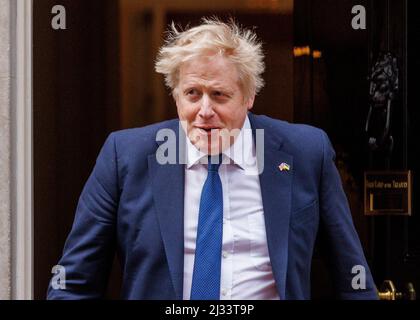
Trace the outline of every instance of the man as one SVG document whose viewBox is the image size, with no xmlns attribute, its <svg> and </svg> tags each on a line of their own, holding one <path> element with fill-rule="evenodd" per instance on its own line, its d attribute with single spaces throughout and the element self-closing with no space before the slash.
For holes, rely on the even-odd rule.
<svg viewBox="0 0 420 320">
<path fill-rule="evenodd" d="M 202 25 L 180 32 L 174 27 L 158 56 L 155 69 L 163 74 L 176 102 L 179 118 L 149 126 L 112 133 L 105 143 L 80 198 L 74 223 L 59 264 L 65 271 L 65 289 L 50 284 L 48 299 L 99 298 L 103 296 L 115 249 L 119 254 L 123 272 L 122 299 L 310 299 L 310 263 L 319 224 L 328 239 L 328 252 L 338 297 L 346 299 L 377 299 L 376 290 L 351 218 L 347 202 L 334 161 L 334 153 L 326 135 L 322 130 L 304 125 L 297 125 L 250 113 L 256 95 L 263 85 L 261 75 L 264 69 L 262 49 L 253 32 L 238 28 L 233 22 L 226 24 L 216 20 L 204 19 Z M 353 274 L 354 266 L 363 274 Z"/>
</svg>

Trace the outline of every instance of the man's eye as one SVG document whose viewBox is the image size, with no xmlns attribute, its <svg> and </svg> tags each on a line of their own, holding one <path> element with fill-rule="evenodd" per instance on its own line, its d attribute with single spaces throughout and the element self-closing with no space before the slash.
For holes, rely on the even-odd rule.
<svg viewBox="0 0 420 320">
<path fill-rule="evenodd" d="M 197 95 L 198 93 L 199 92 L 195 89 L 191 89 L 186 91 L 187 95 Z"/>
<path fill-rule="evenodd" d="M 225 92 L 221 91 L 214 91 L 212 94 L 214 98 L 225 101 L 226 100 L 230 98 L 230 95 Z"/>
</svg>

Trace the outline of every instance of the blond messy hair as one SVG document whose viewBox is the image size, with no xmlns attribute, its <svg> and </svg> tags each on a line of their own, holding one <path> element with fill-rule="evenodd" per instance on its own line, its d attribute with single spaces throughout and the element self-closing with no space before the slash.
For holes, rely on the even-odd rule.
<svg viewBox="0 0 420 320">
<path fill-rule="evenodd" d="M 245 98 L 250 98 L 259 92 L 264 85 L 264 81 L 261 76 L 264 71 L 265 67 L 263 59 L 262 45 L 258 40 L 256 35 L 253 31 L 241 28 L 231 18 L 227 24 L 214 17 L 213 17 L 211 18 L 203 18 L 201 25 L 182 31 L 177 30 L 173 21 L 164 45 L 160 48 L 155 65 L 156 72 L 163 74 L 165 78 L 165 82 L 175 96 L 179 78 L 179 71 L 181 64 L 197 57 L 206 56 L 210 54 L 221 54 L 232 62 L 237 68 L 239 79 L 239 83 L 243 91 Z"/>
</svg>

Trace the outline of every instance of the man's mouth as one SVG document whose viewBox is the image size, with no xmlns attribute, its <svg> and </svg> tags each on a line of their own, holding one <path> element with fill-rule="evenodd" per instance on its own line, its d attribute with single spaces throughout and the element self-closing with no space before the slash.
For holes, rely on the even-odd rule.
<svg viewBox="0 0 420 320">
<path fill-rule="evenodd" d="M 220 129 L 219 127 L 211 126 L 197 126 L 197 127 L 200 131 L 204 133 L 209 134 L 213 131 L 211 130 L 216 130 Z"/>
</svg>

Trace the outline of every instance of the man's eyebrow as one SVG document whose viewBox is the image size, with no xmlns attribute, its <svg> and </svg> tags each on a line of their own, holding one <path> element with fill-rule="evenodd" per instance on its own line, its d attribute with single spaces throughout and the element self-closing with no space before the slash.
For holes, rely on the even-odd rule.
<svg viewBox="0 0 420 320">
<path fill-rule="evenodd" d="M 212 90 L 215 91 L 219 91 L 230 95 L 234 94 L 235 90 L 232 88 L 228 87 L 224 86 L 226 87 L 213 87 Z"/>
<path fill-rule="evenodd" d="M 220 91 L 225 92 L 233 93 L 235 92 L 234 88 L 225 84 L 219 82 L 214 84 L 206 84 L 202 83 L 199 81 L 189 80 L 191 81 L 187 81 L 182 84 L 181 85 L 182 90 L 186 90 L 192 88 L 197 88 L 197 87 Z"/>
<path fill-rule="evenodd" d="M 187 89 L 197 87 L 203 87 L 207 89 L 221 91 L 225 92 L 227 91 L 231 92 L 235 91 L 231 88 L 226 86 L 220 85 L 206 85 L 195 83 L 191 83 L 182 85 L 183 90 L 184 89 Z"/>
<path fill-rule="evenodd" d="M 235 91 L 231 88 L 226 86 L 214 86 L 216 87 L 212 87 L 212 89 L 220 91 L 222 91 L 226 92 L 227 91 L 231 92 Z"/>
</svg>

